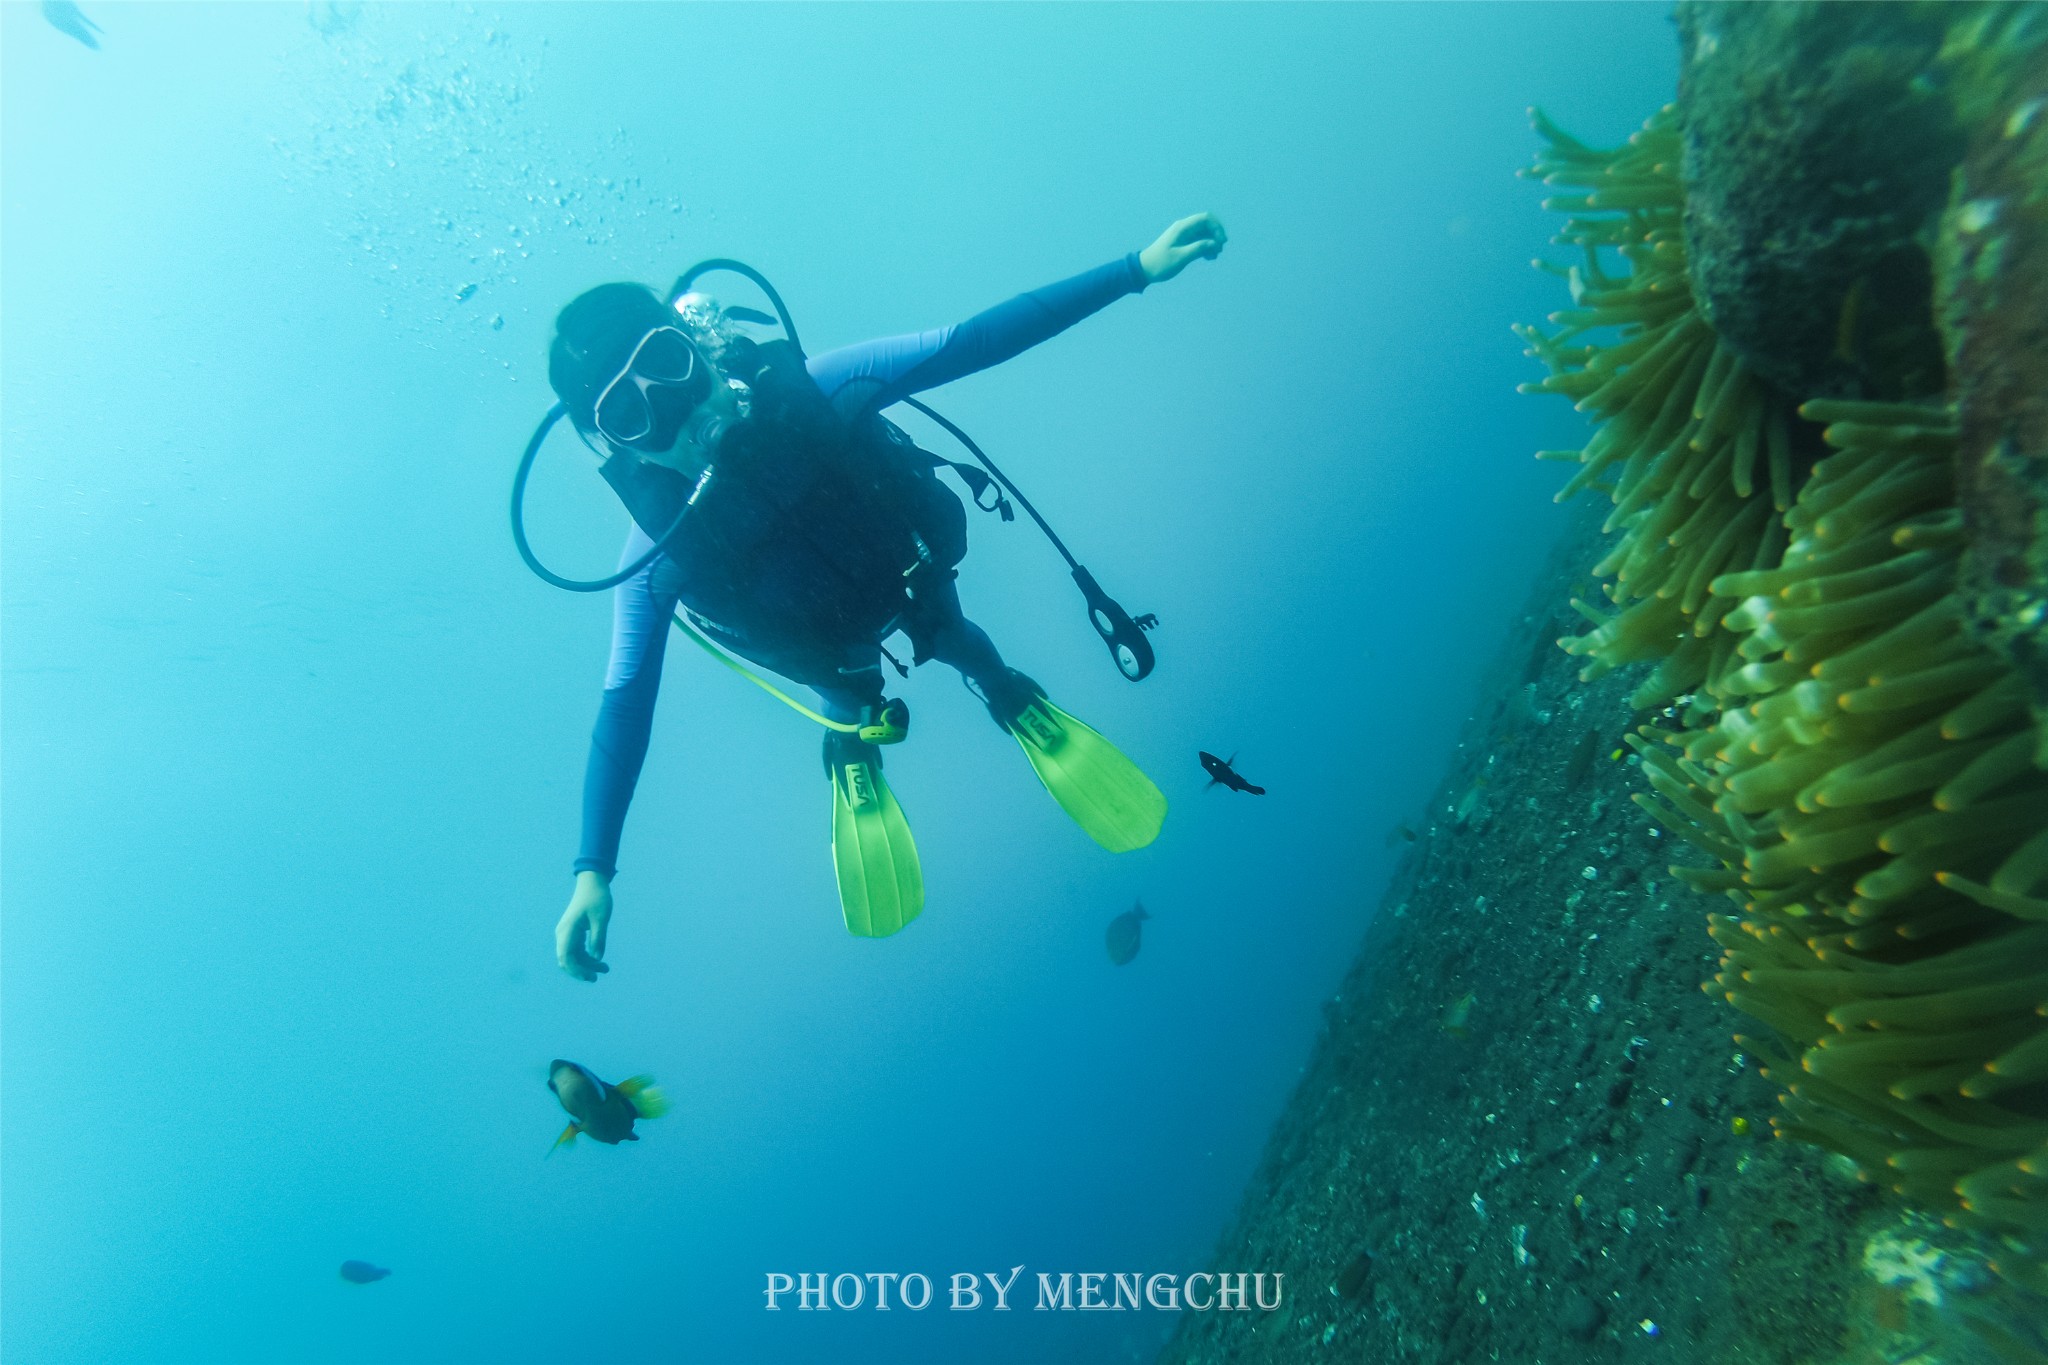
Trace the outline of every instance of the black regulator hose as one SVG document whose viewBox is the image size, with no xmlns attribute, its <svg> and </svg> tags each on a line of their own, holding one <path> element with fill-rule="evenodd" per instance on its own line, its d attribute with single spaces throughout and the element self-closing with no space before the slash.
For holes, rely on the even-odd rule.
<svg viewBox="0 0 2048 1365">
<path fill-rule="evenodd" d="M 1157 659 L 1143 628 L 1127 611 L 1101 588 L 1090 571 L 1080 564 L 1030 501 L 963 430 L 914 396 L 900 400 L 929 418 L 954 437 L 1027 512 L 1068 565 L 1086 601 L 1090 623 L 1108 649 L 1118 670 L 1131 682 L 1143 681 L 1154 669 Z"/>
<path fill-rule="evenodd" d="M 661 548 L 680 528 L 689 511 L 687 504 L 675 522 L 644 555 L 627 567 L 605 578 L 583 581 L 566 578 L 553 572 L 541 564 L 531 548 L 524 525 L 523 505 L 527 482 L 541 446 L 554 427 L 566 414 L 565 404 L 558 402 L 549 409 L 526 446 L 516 471 L 512 487 L 510 513 L 512 533 L 519 555 L 532 572 L 551 585 L 570 591 L 587 593 L 611 589 L 629 580 L 650 565 L 661 552 Z"/>
</svg>

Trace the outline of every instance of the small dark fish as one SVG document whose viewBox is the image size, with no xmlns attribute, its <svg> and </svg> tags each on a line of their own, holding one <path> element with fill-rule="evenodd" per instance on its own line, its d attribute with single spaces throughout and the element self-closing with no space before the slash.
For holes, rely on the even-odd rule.
<svg viewBox="0 0 2048 1365">
<path fill-rule="evenodd" d="M 549 1151 L 571 1144 L 579 1134 L 587 1133 L 596 1141 L 609 1145 L 639 1140 L 632 1127 L 636 1119 L 659 1117 L 669 1109 L 665 1099 L 647 1076 L 634 1076 L 614 1086 L 602 1080 L 578 1063 L 557 1059 L 551 1062 L 548 1084 L 572 1120 Z"/>
<path fill-rule="evenodd" d="M 727 318 L 741 322 L 764 326 L 779 326 L 778 319 L 762 311 L 742 306 L 727 306 L 722 310 Z"/>
<path fill-rule="evenodd" d="M 347 1282 L 360 1285 L 373 1283 L 389 1276 L 391 1271 L 368 1262 L 359 1260 L 346 1260 L 339 1267 L 340 1277 Z"/>
<path fill-rule="evenodd" d="M 1205 751 L 1197 751 L 1202 768 L 1210 775 L 1210 786 L 1223 785 L 1232 790 L 1254 795 L 1264 795 L 1266 789 L 1252 784 L 1233 769 L 1235 754 L 1227 761 Z"/>
<path fill-rule="evenodd" d="M 1385 846 L 1391 848 L 1399 844 L 1414 844 L 1417 840 L 1417 836 L 1414 830 L 1404 821 L 1396 825 L 1387 835 L 1385 839 Z"/>
<path fill-rule="evenodd" d="M 73 37 L 88 47 L 97 50 L 101 46 L 95 34 L 102 31 L 98 25 L 85 16 L 73 0 L 43 0 L 42 11 L 46 20 L 59 31 Z"/>
<path fill-rule="evenodd" d="M 1134 908 L 1114 918 L 1108 925 L 1105 936 L 1105 944 L 1108 955 L 1114 965 L 1125 965 L 1135 958 L 1141 946 L 1141 923 L 1151 917 L 1142 905 L 1134 903 Z"/>
</svg>

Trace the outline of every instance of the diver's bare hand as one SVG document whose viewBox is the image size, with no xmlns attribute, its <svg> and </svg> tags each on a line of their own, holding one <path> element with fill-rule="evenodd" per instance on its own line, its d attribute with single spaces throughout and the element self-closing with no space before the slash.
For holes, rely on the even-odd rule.
<svg viewBox="0 0 2048 1365">
<path fill-rule="evenodd" d="M 1139 263 L 1148 283 L 1156 283 L 1173 278 L 1190 262 L 1198 258 L 1214 259 L 1228 240 L 1223 225 L 1214 214 L 1202 213 L 1176 221 L 1158 239 L 1139 254 Z"/>
<path fill-rule="evenodd" d="M 608 878 L 597 872 L 585 870 L 578 873 L 572 897 L 556 928 L 557 963 L 566 973 L 580 980 L 593 982 L 610 968 L 602 961 L 613 903 Z"/>
</svg>

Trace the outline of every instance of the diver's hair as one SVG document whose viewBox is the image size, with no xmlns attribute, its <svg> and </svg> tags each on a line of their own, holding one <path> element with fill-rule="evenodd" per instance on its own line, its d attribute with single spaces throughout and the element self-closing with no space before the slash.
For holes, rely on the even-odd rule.
<svg viewBox="0 0 2048 1365">
<path fill-rule="evenodd" d="M 653 289 L 637 283 L 609 283 L 592 288 L 571 301 L 558 315 L 549 357 L 549 381 L 574 424 L 587 433 L 594 429 L 593 407 L 600 391 L 616 375 L 640 339 L 652 329 L 670 324 L 686 332 L 706 357 L 715 365 L 724 349 L 740 336 L 714 305 L 689 307 L 680 313 L 666 305 Z"/>
</svg>

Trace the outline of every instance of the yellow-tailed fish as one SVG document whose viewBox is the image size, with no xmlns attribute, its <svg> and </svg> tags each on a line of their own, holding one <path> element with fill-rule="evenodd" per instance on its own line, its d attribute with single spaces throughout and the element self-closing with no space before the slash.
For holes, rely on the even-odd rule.
<svg viewBox="0 0 2048 1365">
<path fill-rule="evenodd" d="M 635 1120 L 656 1118 L 668 1112 L 667 1101 L 648 1076 L 634 1076 L 613 1086 L 576 1062 L 558 1059 L 551 1062 L 548 1084 L 572 1120 L 549 1151 L 571 1144 L 579 1134 L 587 1134 L 598 1142 L 610 1145 L 639 1139 L 633 1128 Z"/>
</svg>

